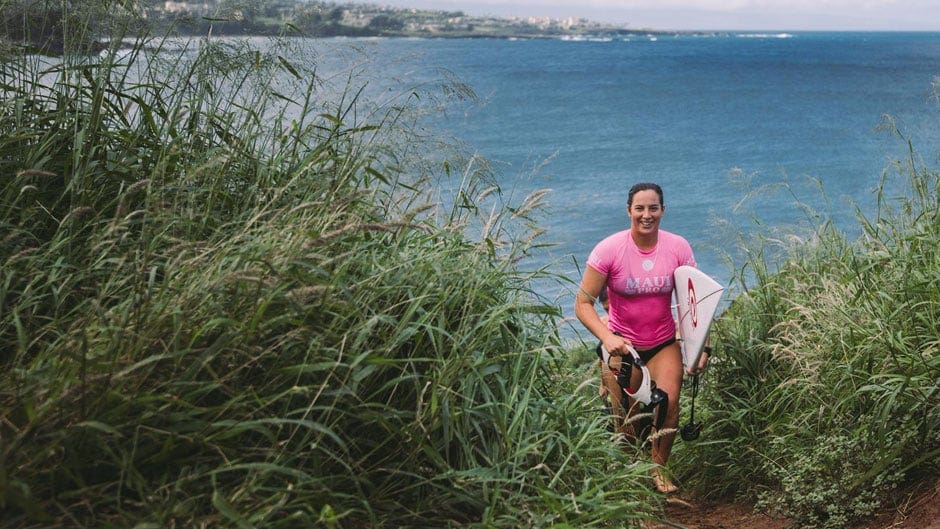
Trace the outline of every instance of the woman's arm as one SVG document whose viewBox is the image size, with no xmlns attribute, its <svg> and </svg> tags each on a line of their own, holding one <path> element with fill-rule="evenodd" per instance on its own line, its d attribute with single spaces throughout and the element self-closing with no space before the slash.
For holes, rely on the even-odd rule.
<svg viewBox="0 0 940 529">
<path fill-rule="evenodd" d="M 599 339 L 610 354 L 617 356 L 627 354 L 627 346 L 630 342 L 610 331 L 601 319 L 596 309 L 595 301 L 606 284 L 607 277 L 589 266 L 586 270 L 579 289 L 576 295 L 575 306 L 575 313 L 581 323 L 595 336 Z"/>
</svg>

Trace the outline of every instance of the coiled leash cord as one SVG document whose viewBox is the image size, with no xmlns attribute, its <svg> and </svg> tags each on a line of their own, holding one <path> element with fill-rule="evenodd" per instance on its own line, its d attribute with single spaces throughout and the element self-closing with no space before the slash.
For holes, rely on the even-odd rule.
<svg viewBox="0 0 940 529">
<path fill-rule="evenodd" d="M 689 422 L 680 428 L 680 432 L 681 438 L 685 441 L 694 441 L 699 437 L 702 425 L 698 423 L 695 423 L 694 416 L 695 398 L 698 392 L 699 382 L 699 375 L 697 374 L 693 376 L 693 386 L 690 409 L 690 415 Z"/>
<path fill-rule="evenodd" d="M 695 401 L 699 387 L 699 374 L 693 375 L 693 385 L 691 401 L 689 422 L 680 428 L 680 436 L 685 441 L 693 441 L 697 439 L 701 432 L 702 424 L 696 423 L 694 419 Z M 712 354 L 712 348 L 706 345 L 705 351 L 709 356 L 709 360 L 711 360 Z"/>
</svg>

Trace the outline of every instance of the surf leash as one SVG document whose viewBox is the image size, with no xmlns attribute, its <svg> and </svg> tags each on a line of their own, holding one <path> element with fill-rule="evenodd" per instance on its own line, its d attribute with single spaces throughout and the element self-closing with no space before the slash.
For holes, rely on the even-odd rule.
<svg viewBox="0 0 940 529">
<path fill-rule="evenodd" d="M 685 441 L 694 441 L 699 437 L 702 425 L 695 422 L 694 417 L 695 398 L 698 392 L 699 382 L 699 375 L 697 374 L 693 376 L 693 386 L 690 409 L 690 415 L 689 422 L 684 425 L 680 428 L 680 432 L 681 438 Z"/>
<path fill-rule="evenodd" d="M 696 423 L 694 418 L 695 402 L 699 387 L 699 377 L 701 373 L 698 373 L 693 376 L 693 384 L 691 400 L 689 422 L 684 425 L 680 428 L 680 436 L 685 441 L 693 441 L 699 438 L 702 427 L 702 423 Z M 709 355 L 709 361 L 711 360 L 712 350 L 711 346 L 704 346 L 704 352 Z"/>
</svg>

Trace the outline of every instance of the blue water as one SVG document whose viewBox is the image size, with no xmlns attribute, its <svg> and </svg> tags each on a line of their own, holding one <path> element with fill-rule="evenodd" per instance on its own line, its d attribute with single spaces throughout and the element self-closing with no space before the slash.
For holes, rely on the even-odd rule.
<svg viewBox="0 0 940 529">
<path fill-rule="evenodd" d="M 806 220 L 787 192 L 757 194 L 741 207 L 744 180 L 753 186 L 789 181 L 800 199 L 818 209 L 849 234 L 858 233 L 852 203 L 871 213 L 874 207 L 873 191 L 892 162 L 906 156 L 906 143 L 896 135 L 877 129 L 890 114 L 929 166 L 935 168 L 940 136 L 940 123 L 934 83 L 940 79 L 940 33 L 802 33 L 761 35 L 733 33 L 720 35 L 637 37 L 609 40 L 376 40 L 356 42 L 375 51 L 379 63 L 404 80 L 430 78 L 433 67 L 446 68 L 483 98 L 484 103 L 437 118 L 437 125 L 458 137 L 495 164 L 497 181 L 517 199 L 534 189 L 551 188 L 540 222 L 547 231 L 541 240 L 557 245 L 539 251 L 524 266 L 547 266 L 575 281 L 592 246 L 605 235 L 626 227 L 625 205 L 627 189 L 637 181 L 656 181 L 664 187 L 667 207 L 662 228 L 684 235 L 694 247 L 700 267 L 723 283 L 729 280 L 739 240 L 725 222 L 753 228 L 752 213 L 760 222 L 760 229 L 783 228 Z M 575 284 L 539 283 L 539 293 L 561 305 L 569 317 Z M 823 198 L 811 179 L 821 182 Z M 889 192 L 902 192 L 892 181 Z"/>
</svg>

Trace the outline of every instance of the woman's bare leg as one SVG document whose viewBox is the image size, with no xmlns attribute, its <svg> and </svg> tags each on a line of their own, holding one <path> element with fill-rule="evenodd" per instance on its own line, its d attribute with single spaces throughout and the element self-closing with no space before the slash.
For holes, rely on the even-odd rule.
<svg viewBox="0 0 940 529">
<path fill-rule="evenodd" d="M 679 419 L 679 400 L 682 380 L 684 371 L 679 343 L 674 343 L 662 349 L 647 364 L 651 378 L 656 381 L 657 387 L 665 392 L 668 396 L 668 406 L 664 421 L 659 430 L 666 432 L 661 435 L 656 435 L 651 447 L 651 460 L 663 468 L 668 461 L 678 425 Z M 658 489 L 662 492 L 674 492 L 677 488 L 658 467 L 654 472 L 654 478 Z"/>
</svg>

